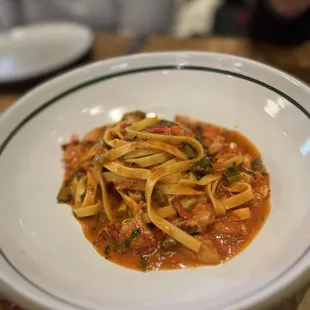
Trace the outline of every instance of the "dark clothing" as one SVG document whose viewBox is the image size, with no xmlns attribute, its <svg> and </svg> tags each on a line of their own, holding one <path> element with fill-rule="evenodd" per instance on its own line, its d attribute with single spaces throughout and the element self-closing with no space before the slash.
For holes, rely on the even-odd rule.
<svg viewBox="0 0 310 310">
<path fill-rule="evenodd" d="M 294 45 L 310 39 L 310 8 L 300 16 L 298 18 L 290 19 L 279 16 L 269 5 L 267 0 L 259 0 L 256 5 L 252 13 L 249 26 L 250 36 L 253 40 L 279 44 Z"/>
<path fill-rule="evenodd" d="M 213 29 L 213 35 L 220 36 L 228 36 L 245 37 L 249 36 L 252 40 L 277 44 L 295 45 L 307 40 L 310 40 L 310 8 L 300 16 L 292 19 L 282 17 L 275 12 L 270 6 L 268 0 L 226 0 L 223 5 L 216 11 Z"/>
</svg>

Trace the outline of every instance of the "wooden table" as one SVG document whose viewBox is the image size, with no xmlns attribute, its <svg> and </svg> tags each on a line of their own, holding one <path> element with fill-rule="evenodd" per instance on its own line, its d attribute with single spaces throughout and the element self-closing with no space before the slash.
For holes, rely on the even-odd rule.
<svg viewBox="0 0 310 310">
<path fill-rule="evenodd" d="M 153 36 L 148 38 L 138 52 L 165 51 L 184 50 L 207 51 L 227 53 L 245 57 L 260 61 L 271 65 L 287 72 L 310 84 L 310 42 L 304 44 L 300 46 L 287 48 L 260 44 L 254 44 L 247 39 L 217 38 L 212 37 L 200 39 L 180 39 L 168 37 L 163 37 Z M 118 56 L 124 53 L 130 41 L 128 37 L 102 33 L 98 33 L 95 38 L 95 42 L 91 57 L 94 61 Z M 273 310 L 310 310 L 310 286 L 307 286 L 295 295 L 279 305 Z M 29 86 L 18 85 L 9 87 L 0 87 L 0 112 L 10 105 L 25 92 L 29 90 Z M 0 301 L 0 310 L 18 309 L 7 301 Z"/>
</svg>

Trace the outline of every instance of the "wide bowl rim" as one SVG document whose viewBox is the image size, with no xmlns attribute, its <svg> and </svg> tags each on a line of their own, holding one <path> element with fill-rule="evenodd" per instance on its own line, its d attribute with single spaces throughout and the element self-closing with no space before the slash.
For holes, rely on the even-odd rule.
<svg viewBox="0 0 310 310">
<path fill-rule="evenodd" d="M 146 53 L 128 56 L 117 57 L 106 60 L 101 60 L 65 73 L 50 80 L 34 88 L 19 99 L 15 104 L 10 106 L 0 117 L 0 128 L 5 119 L 10 117 L 14 112 L 19 110 L 21 106 L 30 104 L 30 99 L 45 91 L 49 88 L 53 88 L 58 84 L 72 79 L 86 71 L 90 71 L 95 68 L 105 65 L 112 64 L 116 62 L 129 61 L 134 59 L 145 58 L 172 56 L 187 55 L 191 58 L 197 56 L 220 57 L 227 60 L 230 58 L 235 61 L 241 61 L 246 64 L 253 66 L 257 69 L 267 70 L 276 76 L 288 79 L 294 83 L 298 87 L 300 87 L 310 93 L 310 89 L 307 84 L 292 76 L 282 71 L 265 64 L 252 60 L 236 56 L 217 53 L 203 52 L 181 51 L 183 52 L 166 52 Z M 242 300 L 236 300 L 235 305 L 233 305 L 236 309 L 245 308 L 256 305 L 268 299 L 272 296 L 278 293 L 287 287 L 304 274 L 310 269 L 310 246 L 294 264 L 290 266 L 281 274 L 268 283 L 266 287 L 257 290 L 253 295 L 249 296 Z M 64 305 L 68 306 L 67 302 L 53 295 L 39 287 L 20 273 L 6 260 L 2 249 L 0 249 L 0 254 L 11 268 L 10 272 L 19 276 L 22 281 L 18 282 L 11 277 L 6 278 L 2 277 L 2 281 L 11 291 L 21 295 L 25 298 L 30 300 L 39 306 L 47 306 L 52 299 L 56 300 Z M 306 112 L 302 111 L 310 120 L 310 103 L 309 106 L 302 105 Z M 25 289 L 25 282 L 32 285 L 31 289 Z M 44 294 L 42 298 L 36 295 L 37 290 Z M 72 307 L 78 309 L 78 305 L 68 304 Z M 28 116 L 24 113 L 23 117 Z"/>
</svg>

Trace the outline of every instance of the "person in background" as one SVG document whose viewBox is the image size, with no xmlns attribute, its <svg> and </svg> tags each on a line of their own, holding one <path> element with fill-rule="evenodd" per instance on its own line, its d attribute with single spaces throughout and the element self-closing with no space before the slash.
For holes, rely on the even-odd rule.
<svg viewBox="0 0 310 310">
<path fill-rule="evenodd" d="M 251 14 L 236 14 L 243 25 L 239 25 L 242 35 L 249 34 L 252 39 L 277 44 L 297 44 L 306 40 L 310 39 L 310 0 L 176 0 L 0 0 L 0 32 L 18 24 L 29 24 L 37 22 L 56 20 L 69 20 L 87 24 L 95 30 L 109 31 L 132 35 L 133 34 L 171 34 L 170 30 L 174 20 L 176 3 L 179 8 L 191 7 L 189 14 L 181 19 L 187 24 L 186 33 L 191 34 L 190 26 L 195 30 L 199 29 L 201 32 L 196 35 L 209 35 L 207 24 L 211 19 L 210 2 L 214 12 L 217 8 L 216 1 L 221 4 L 223 1 L 225 7 L 251 7 Z M 232 26 L 230 22 L 235 14 L 228 10 L 227 14 L 218 14 L 213 29 L 216 29 L 215 35 L 234 35 Z M 185 25 L 177 25 L 181 30 Z M 178 34 L 177 29 L 173 33 Z M 186 15 L 184 9 L 182 14 Z"/>
<path fill-rule="evenodd" d="M 14 26 L 40 22 L 59 21 L 73 21 L 85 24 L 95 30 L 115 32 L 127 34 L 145 34 L 156 33 L 163 34 L 168 32 L 173 22 L 174 10 L 174 0 L 0 0 L 0 30 L 6 30 Z"/>
<path fill-rule="evenodd" d="M 278 44 L 285 44 L 294 45 L 310 39 L 310 0 L 258 0 L 255 5 L 250 22 L 250 36 L 255 40 Z"/>
</svg>

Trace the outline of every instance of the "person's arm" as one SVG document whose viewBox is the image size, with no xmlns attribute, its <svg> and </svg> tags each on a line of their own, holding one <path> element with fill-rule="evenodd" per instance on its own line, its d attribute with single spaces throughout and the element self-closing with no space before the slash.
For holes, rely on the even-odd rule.
<svg viewBox="0 0 310 310">
<path fill-rule="evenodd" d="M 250 26 L 250 35 L 253 40 L 279 44 L 283 44 L 294 45 L 310 39 L 310 0 L 258 0 L 258 1 L 252 15 Z"/>
</svg>

